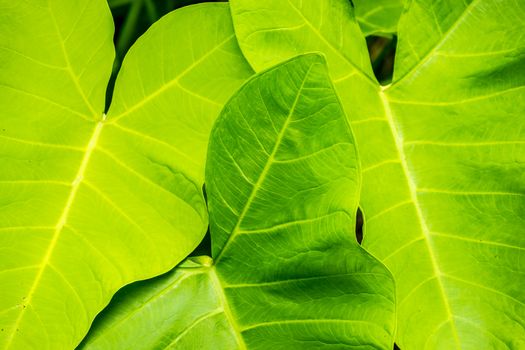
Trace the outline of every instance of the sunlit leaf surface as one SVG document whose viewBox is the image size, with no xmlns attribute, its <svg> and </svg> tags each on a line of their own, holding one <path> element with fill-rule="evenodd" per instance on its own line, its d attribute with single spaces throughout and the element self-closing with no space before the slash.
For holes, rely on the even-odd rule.
<svg viewBox="0 0 525 350">
<path fill-rule="evenodd" d="M 205 156 L 209 131 L 224 102 L 251 73 L 236 44 L 227 5 L 204 5 L 177 11 L 160 20 L 134 47 L 125 61 L 118 79 L 113 103 L 107 117 L 103 114 L 105 89 L 113 61 L 113 24 L 105 1 L 2 1 L 0 5 L 0 233 L 0 347 L 12 349 L 67 349 L 75 347 L 85 334 L 94 317 L 108 302 L 117 289 L 130 282 L 154 276 L 167 271 L 187 256 L 203 237 L 207 227 L 207 214 L 202 192 Z"/>
</svg>

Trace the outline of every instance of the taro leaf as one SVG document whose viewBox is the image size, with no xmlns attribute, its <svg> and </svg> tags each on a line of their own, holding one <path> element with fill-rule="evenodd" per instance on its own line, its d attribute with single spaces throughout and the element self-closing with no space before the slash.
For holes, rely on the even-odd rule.
<svg viewBox="0 0 525 350">
<path fill-rule="evenodd" d="M 326 56 L 331 74 L 355 133 L 363 165 L 363 184 L 361 204 L 365 217 L 364 246 L 389 266 L 396 280 L 398 307 L 397 341 L 401 349 L 492 349 L 525 347 L 525 268 L 523 256 L 525 248 L 525 35 L 525 2 L 476 0 L 466 5 L 459 1 L 413 1 L 399 24 L 399 45 L 393 84 L 383 88 L 370 79 L 370 70 L 361 63 L 365 50 L 362 38 L 354 31 L 344 30 L 347 36 L 342 39 L 336 28 L 353 28 L 355 21 L 348 11 L 345 25 L 334 21 L 330 11 L 312 11 L 298 6 L 299 1 L 279 1 L 231 0 L 234 22 L 241 48 L 252 65 L 261 70 L 269 63 L 288 59 L 293 53 L 322 51 Z M 333 8 L 345 6 L 347 0 L 331 0 Z M 271 12 L 273 26 L 269 32 L 267 18 Z"/>
<path fill-rule="evenodd" d="M 223 103 L 250 73 L 236 45 L 227 5 L 206 5 L 178 11 L 161 20 L 135 45 L 125 62 L 117 83 L 115 100 L 107 118 L 103 113 L 105 85 L 110 74 L 114 51 L 112 45 L 113 24 L 105 1 L 2 1 L 0 5 L 0 103 L 2 110 L 0 117 L 0 245 L 2 252 L 0 263 L 0 344 L 1 348 L 66 349 L 75 347 L 85 334 L 94 317 L 108 302 L 116 290 L 129 282 L 154 276 L 171 269 L 197 245 L 207 228 L 207 214 L 201 191 L 208 132 Z"/>
<path fill-rule="evenodd" d="M 390 36 L 397 32 L 397 25 L 404 6 L 404 0 L 352 0 L 355 7 L 355 15 L 362 31 L 365 36 L 371 35 L 386 36 Z"/>
<path fill-rule="evenodd" d="M 319 55 L 306 55 L 283 64 L 259 75 L 241 88 L 227 104 L 212 131 L 206 173 L 214 260 L 208 257 L 191 258 L 168 275 L 124 289 L 96 323 L 86 342 L 88 349 L 149 349 L 157 347 L 183 349 L 293 349 L 354 347 L 392 349 L 394 322 L 393 280 L 387 269 L 358 245 L 353 235 L 360 183 L 357 156 L 351 132 L 328 77 L 325 64 Z"/>
</svg>

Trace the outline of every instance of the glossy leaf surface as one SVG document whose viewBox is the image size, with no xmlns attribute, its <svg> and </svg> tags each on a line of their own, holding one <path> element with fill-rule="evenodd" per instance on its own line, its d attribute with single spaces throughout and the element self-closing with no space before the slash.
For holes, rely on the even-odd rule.
<svg viewBox="0 0 525 350">
<path fill-rule="evenodd" d="M 90 349 L 149 349 L 155 347 L 185 349 L 263 349 L 277 348 L 296 349 L 349 347 L 391 349 L 394 329 L 394 291 L 392 278 L 388 270 L 358 245 L 353 234 L 360 184 L 359 167 L 353 137 L 331 84 L 322 57 L 315 55 L 306 55 L 282 64 L 259 75 L 242 87 L 226 105 L 212 132 L 206 171 L 213 253 L 214 259 L 207 257 L 191 258 L 168 275 L 154 281 L 146 281 L 124 290 L 96 324 L 85 345 Z"/>
<path fill-rule="evenodd" d="M 106 305 L 117 289 L 130 282 L 154 276 L 169 270 L 193 250 L 207 230 L 207 212 L 201 190 L 208 133 L 225 100 L 251 73 L 236 44 L 227 5 L 204 5 L 175 12 L 160 20 L 132 49 L 125 61 L 116 84 L 115 97 L 107 117 L 103 114 L 105 88 L 111 69 L 113 56 L 111 15 L 104 1 L 0 1 L 0 103 L 2 110 L 0 117 L 0 245 L 2 252 L 0 263 L 0 347 L 8 349 L 44 349 L 73 348 L 80 342 L 96 314 Z M 179 32 L 192 33 L 177 41 Z M 196 18 L 203 24 L 193 29 Z"/>
<path fill-rule="evenodd" d="M 389 267 L 396 279 L 398 307 L 397 341 L 401 349 L 491 349 L 522 348 L 525 343 L 525 267 L 522 259 L 525 248 L 524 223 L 525 193 L 525 118 L 525 70 L 524 3 L 508 0 L 500 1 L 476 0 L 466 4 L 455 1 L 433 2 L 429 0 L 412 1 L 399 26 L 399 43 L 393 84 L 383 88 L 371 79 L 370 69 L 361 63 L 365 48 L 355 31 L 347 31 L 343 40 L 331 25 L 331 10 L 311 12 L 298 1 L 275 1 L 231 0 L 234 22 L 241 48 L 252 65 L 258 70 L 302 52 L 321 51 L 326 55 L 331 74 L 355 133 L 363 165 L 363 185 L 361 205 L 365 215 L 365 237 L 362 244 Z M 345 18 L 344 28 L 353 28 L 355 21 L 350 13 Z M 274 26 L 268 31 L 267 13 L 272 13 Z M 334 8 L 345 6 L 346 1 L 330 1 Z M 298 27 L 311 29 L 299 32 Z"/>
</svg>

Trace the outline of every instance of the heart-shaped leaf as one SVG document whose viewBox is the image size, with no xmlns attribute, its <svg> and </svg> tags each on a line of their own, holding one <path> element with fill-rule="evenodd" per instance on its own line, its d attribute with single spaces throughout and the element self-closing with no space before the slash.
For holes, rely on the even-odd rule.
<svg viewBox="0 0 525 350">
<path fill-rule="evenodd" d="M 259 70 L 299 53 L 321 51 L 326 55 L 331 75 L 355 133 L 363 163 L 363 185 L 361 205 L 365 216 L 364 246 L 388 266 L 396 278 L 398 307 L 397 341 L 402 349 L 480 349 L 521 348 L 525 347 L 525 266 L 522 258 L 525 247 L 524 224 L 525 184 L 525 59 L 525 3 L 509 0 L 441 1 L 413 0 L 399 23 L 399 42 L 393 84 L 383 88 L 373 80 L 369 66 L 363 62 L 366 51 L 363 38 L 355 29 L 356 23 L 347 0 L 328 0 L 323 11 L 315 10 L 310 2 L 295 0 L 281 1 L 231 0 L 234 23 L 241 48 L 253 67 Z M 342 7 L 348 10 L 336 16 Z"/>
<path fill-rule="evenodd" d="M 0 263 L 0 344 L 2 348 L 66 349 L 75 347 L 85 334 L 94 317 L 108 302 L 117 289 L 130 282 L 154 276 L 169 270 L 190 253 L 202 238 L 207 228 L 207 214 L 202 192 L 205 155 L 209 131 L 224 102 L 251 73 L 236 44 L 227 4 L 196 6 L 172 13 L 155 24 L 133 48 L 124 63 L 116 84 L 115 97 L 107 117 L 104 113 L 104 94 L 114 55 L 112 44 L 113 26 L 107 4 L 103 0 L 53 1 L 1 1 L 0 6 L 0 104 L 2 108 L 0 120 L 0 245 L 2 252 Z"/>
<path fill-rule="evenodd" d="M 316 55 L 306 55 L 284 63 L 257 76 L 241 88 L 226 105 L 212 132 L 206 171 L 213 257 L 191 258 L 167 276 L 133 286 L 120 293 L 101 318 L 86 341 L 86 349 L 148 349 L 156 347 L 184 349 L 299 349 L 323 347 L 392 348 L 394 327 L 394 288 L 392 278 L 387 269 L 358 245 L 353 234 L 360 186 L 360 173 L 353 137 L 332 86 L 323 59 Z"/>
</svg>

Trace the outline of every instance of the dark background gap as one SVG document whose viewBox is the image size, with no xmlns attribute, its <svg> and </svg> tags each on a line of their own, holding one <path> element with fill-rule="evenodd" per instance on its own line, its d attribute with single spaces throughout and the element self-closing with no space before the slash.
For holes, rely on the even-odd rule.
<svg viewBox="0 0 525 350">
<path fill-rule="evenodd" d="M 394 61 L 397 38 L 396 36 L 389 37 L 373 36 L 368 36 L 366 40 L 370 58 L 375 76 L 379 83 L 383 85 L 387 85 L 391 82 L 393 74 Z"/>
<path fill-rule="evenodd" d="M 356 215 L 356 225 L 355 229 L 356 237 L 357 242 L 360 244 L 362 243 L 363 235 L 363 216 L 362 212 L 360 208 L 358 208 Z"/>
</svg>

